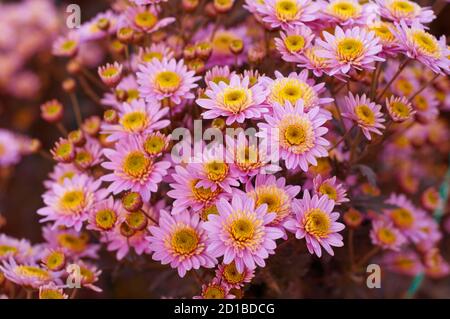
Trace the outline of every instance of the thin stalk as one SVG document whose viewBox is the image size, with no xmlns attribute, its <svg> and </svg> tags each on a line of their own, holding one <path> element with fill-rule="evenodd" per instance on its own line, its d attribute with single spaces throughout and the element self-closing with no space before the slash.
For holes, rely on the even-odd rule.
<svg viewBox="0 0 450 319">
<path fill-rule="evenodd" d="M 404 60 L 395 74 L 391 79 L 386 85 L 379 95 L 378 95 L 376 99 L 377 101 L 381 99 L 389 88 L 390 88 L 391 85 L 395 80 L 401 73 L 407 65 L 409 63 L 410 59 L 405 59 L 407 60 Z"/>
</svg>

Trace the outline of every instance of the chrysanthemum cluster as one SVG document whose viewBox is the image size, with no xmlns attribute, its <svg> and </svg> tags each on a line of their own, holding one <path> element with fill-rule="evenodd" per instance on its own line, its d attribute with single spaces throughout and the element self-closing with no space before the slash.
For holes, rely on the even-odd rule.
<svg viewBox="0 0 450 319">
<path fill-rule="evenodd" d="M 78 268 L 81 286 L 99 292 L 100 265 L 111 264 L 112 278 L 125 267 L 135 269 L 172 267 L 181 278 L 191 276 L 200 298 L 241 298 L 254 279 L 278 281 L 273 270 L 284 249 L 292 252 L 291 266 L 300 254 L 325 264 L 336 254 L 342 267 L 335 267 L 350 279 L 366 273 L 364 267 L 371 258 L 377 258 L 389 270 L 408 275 L 424 274 L 437 279 L 449 274 L 450 268 L 440 250 L 443 234 L 438 223 L 444 214 L 449 191 L 441 183 L 449 182 L 447 155 L 450 149 L 448 120 L 449 102 L 449 50 L 444 36 L 436 38 L 427 26 L 437 15 L 411 1 L 301 0 L 246 0 L 243 7 L 233 1 L 116 1 L 112 7 L 55 39 L 51 51 L 67 67 L 62 89 L 67 99 L 43 101 L 40 116 L 61 133 L 49 152 L 7 130 L 0 130 L 0 168 L 15 165 L 24 153 L 39 153 L 54 162 L 45 184 L 41 207 L 36 210 L 42 224 L 44 243 L 35 244 L 0 234 L 0 293 L 3 275 L 9 285 L 23 286 L 29 294 L 43 298 L 74 298 L 76 289 L 69 284 Z M 101 247 L 114 258 L 98 261 Z M 66 121 L 69 112 L 75 121 Z"/>
</svg>

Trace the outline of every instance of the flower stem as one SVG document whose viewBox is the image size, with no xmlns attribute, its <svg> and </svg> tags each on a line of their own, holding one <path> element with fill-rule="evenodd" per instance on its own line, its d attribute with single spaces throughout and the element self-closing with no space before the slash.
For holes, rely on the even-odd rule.
<svg viewBox="0 0 450 319">
<path fill-rule="evenodd" d="M 382 91 L 377 97 L 376 99 L 377 101 L 381 99 L 390 87 L 391 85 L 395 80 L 401 73 L 407 65 L 409 63 L 410 59 L 409 58 L 404 60 L 395 74 L 391 79 L 386 85 Z"/>
<path fill-rule="evenodd" d="M 82 124 L 82 118 L 81 111 L 76 94 L 72 92 L 73 93 L 69 93 L 72 104 L 73 110 L 75 114 L 76 121 L 79 128 L 81 128 Z"/>
</svg>

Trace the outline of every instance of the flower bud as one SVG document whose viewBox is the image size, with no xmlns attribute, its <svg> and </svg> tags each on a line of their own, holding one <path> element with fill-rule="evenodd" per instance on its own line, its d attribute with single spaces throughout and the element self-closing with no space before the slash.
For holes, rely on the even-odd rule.
<svg viewBox="0 0 450 319">
<path fill-rule="evenodd" d="M 125 44 L 131 43 L 133 39 L 134 31 L 132 28 L 127 27 L 123 27 L 119 29 L 118 30 L 116 34 L 117 38 L 120 42 L 121 42 Z"/>
<path fill-rule="evenodd" d="M 126 222 L 128 226 L 132 229 L 136 231 L 140 231 L 146 228 L 148 224 L 148 220 L 146 215 L 145 215 L 143 211 L 139 210 L 140 211 L 130 212 L 126 217 Z"/>
<path fill-rule="evenodd" d="M 106 123 L 111 124 L 117 124 L 119 119 L 119 117 L 117 111 L 113 109 L 109 109 L 104 112 L 103 118 Z"/>
<path fill-rule="evenodd" d="M 137 211 L 141 209 L 143 205 L 143 201 L 141 196 L 139 193 L 135 192 L 127 192 L 122 198 L 122 204 L 125 209 L 130 212 L 132 212 Z"/>
<path fill-rule="evenodd" d="M 90 136 L 94 137 L 95 136 L 99 133 L 100 130 L 101 120 L 98 116 L 92 116 L 88 118 L 87 118 L 82 125 L 82 130 L 87 134 Z"/>
<path fill-rule="evenodd" d="M 75 157 L 75 147 L 72 142 L 66 139 L 62 138 L 60 138 L 58 142 L 56 142 L 54 147 L 52 148 L 51 153 L 56 161 L 63 163 L 69 163 L 73 161 Z"/>
<path fill-rule="evenodd" d="M 195 58 L 196 56 L 196 49 L 195 45 L 191 44 L 187 44 L 183 51 L 183 55 L 186 60 L 190 60 Z"/>
<path fill-rule="evenodd" d="M 244 48 L 244 42 L 240 39 L 233 39 L 229 44 L 229 48 L 232 53 L 237 55 L 243 52 Z"/>
<path fill-rule="evenodd" d="M 182 0 L 182 7 L 185 11 L 190 13 L 196 10 L 199 4 L 199 0 Z"/>
<path fill-rule="evenodd" d="M 71 75 L 77 75 L 81 70 L 81 66 L 80 62 L 75 59 L 73 59 L 69 61 L 66 66 L 67 72 Z"/>
<path fill-rule="evenodd" d="M 210 42 L 204 41 L 205 42 L 201 42 L 196 45 L 196 55 L 200 58 L 206 61 L 207 60 L 208 60 L 212 53 L 213 49 L 212 45 Z"/>
<path fill-rule="evenodd" d="M 352 228 L 356 228 L 360 226 L 363 220 L 363 215 L 357 210 L 353 208 L 350 208 L 344 215 L 343 217 L 344 221 L 347 226 Z"/>
<path fill-rule="evenodd" d="M 40 110 L 41 108 L 41 118 L 50 123 L 54 123 L 58 122 L 62 119 L 64 111 L 63 105 L 57 100 L 55 99 L 50 101 L 49 101 L 41 105 Z"/>
<path fill-rule="evenodd" d="M 98 73 L 101 79 L 104 84 L 111 88 L 115 87 L 121 81 L 122 77 L 123 65 L 117 62 L 114 62 L 114 64 L 107 63 L 105 66 L 102 66 L 98 68 Z"/>
<path fill-rule="evenodd" d="M 78 129 L 78 130 L 71 131 L 68 135 L 68 140 L 74 144 L 75 146 L 79 147 L 83 146 L 86 142 L 86 139 L 83 132 L 81 132 L 83 131 Z"/>
<path fill-rule="evenodd" d="M 234 0 L 214 0 L 214 2 L 213 2 L 215 10 L 219 13 L 225 13 L 229 12 L 232 8 L 234 3 Z"/>
<path fill-rule="evenodd" d="M 67 93 L 73 93 L 75 91 L 76 87 L 76 81 L 74 79 L 70 78 L 67 79 L 62 82 L 62 86 L 63 90 Z"/>
<path fill-rule="evenodd" d="M 99 29 L 103 31 L 108 31 L 111 25 L 109 19 L 105 18 L 102 18 L 98 20 L 96 24 Z"/>
</svg>

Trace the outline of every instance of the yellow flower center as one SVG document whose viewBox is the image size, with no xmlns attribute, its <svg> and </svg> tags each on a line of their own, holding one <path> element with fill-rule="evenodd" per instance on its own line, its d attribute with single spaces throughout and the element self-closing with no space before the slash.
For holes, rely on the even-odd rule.
<svg viewBox="0 0 450 319">
<path fill-rule="evenodd" d="M 219 191 L 220 190 L 213 191 L 209 188 L 200 187 L 196 187 L 198 180 L 193 180 L 191 185 L 191 189 L 195 199 L 198 201 L 205 202 L 209 201 L 213 199 L 218 195 Z"/>
<path fill-rule="evenodd" d="M 172 93 L 178 89 L 180 87 L 182 78 L 175 72 L 171 71 L 162 71 L 157 74 L 155 78 L 155 82 L 158 89 L 165 93 Z"/>
<path fill-rule="evenodd" d="M 225 297 L 225 292 L 223 288 L 217 285 L 210 285 L 212 286 L 208 286 L 203 294 L 203 297 L 206 299 L 224 299 Z"/>
<path fill-rule="evenodd" d="M 410 96 L 412 93 L 414 89 L 414 87 L 407 79 L 401 78 L 396 81 L 396 87 L 399 92 L 406 96 Z"/>
<path fill-rule="evenodd" d="M 331 222 L 329 215 L 323 211 L 317 208 L 314 208 L 307 212 L 305 219 L 304 226 L 306 231 L 310 234 L 320 238 L 326 238 L 330 232 Z"/>
<path fill-rule="evenodd" d="M 344 38 L 340 40 L 339 40 L 337 44 L 337 54 L 340 60 L 340 61 L 347 62 L 352 62 L 356 60 L 363 54 L 364 50 L 364 46 L 361 40 L 354 38 Z"/>
<path fill-rule="evenodd" d="M 209 217 L 209 215 L 214 214 L 212 215 L 217 215 L 219 214 L 216 205 L 210 205 L 212 206 L 205 207 L 201 212 L 201 218 L 203 221 L 207 221 Z"/>
<path fill-rule="evenodd" d="M 252 222 L 252 221 L 247 218 L 243 217 L 244 218 L 237 219 L 232 222 L 231 227 L 231 234 L 236 241 L 244 242 L 249 240 L 253 238 L 255 232 L 255 228 Z"/>
<path fill-rule="evenodd" d="M 152 135 L 154 136 L 149 136 L 145 141 L 143 147 L 144 145 L 144 150 L 150 155 L 155 155 L 161 153 L 164 149 L 166 145 L 166 143 L 165 139 L 161 136 L 157 135 Z"/>
<path fill-rule="evenodd" d="M 341 20 L 347 20 L 351 18 L 355 18 L 359 16 L 362 10 L 361 6 L 355 3 L 348 1 L 336 1 L 336 2 L 329 4 L 327 10 L 330 13 Z"/>
<path fill-rule="evenodd" d="M 117 75 L 119 70 L 114 66 L 110 66 L 103 69 L 101 73 L 103 77 L 109 78 Z"/>
<path fill-rule="evenodd" d="M 172 234 L 171 241 L 171 246 L 175 252 L 181 255 L 188 255 L 195 251 L 199 244 L 199 238 L 196 232 L 193 228 L 189 227 L 185 227 L 177 230 Z"/>
<path fill-rule="evenodd" d="M 142 152 L 138 151 L 133 151 L 128 154 L 125 158 L 123 162 L 123 171 L 129 176 L 138 179 L 145 177 L 149 172 L 152 164 L 151 160 Z"/>
<path fill-rule="evenodd" d="M 152 13 L 148 11 L 144 11 L 137 14 L 136 15 L 134 21 L 136 25 L 137 26 L 143 29 L 150 29 L 156 25 L 157 21 L 157 17 Z"/>
<path fill-rule="evenodd" d="M 412 33 L 412 40 L 422 53 L 436 58 L 440 58 L 441 56 L 441 50 L 438 42 L 434 36 L 422 30 L 417 30 Z"/>
<path fill-rule="evenodd" d="M 268 206 L 267 211 L 270 212 L 279 212 L 282 207 L 282 197 L 278 196 L 280 195 L 277 188 L 272 186 L 268 186 L 270 187 L 263 187 L 257 191 L 257 198 L 256 205 L 259 206 L 263 204 L 265 204 Z"/>
<path fill-rule="evenodd" d="M 228 174 L 229 170 L 228 164 L 214 160 L 208 163 L 206 163 L 204 167 L 209 180 L 216 182 L 219 182 L 224 180 Z"/>
<path fill-rule="evenodd" d="M 75 161 L 77 164 L 84 165 L 88 165 L 93 162 L 94 159 L 91 153 L 86 150 L 78 150 L 75 157 Z"/>
<path fill-rule="evenodd" d="M 251 101 L 252 96 L 250 90 L 246 90 L 242 88 L 235 88 L 227 87 L 223 92 L 223 103 L 226 109 L 234 113 L 238 113 L 246 109 L 249 103 L 247 102 Z"/>
<path fill-rule="evenodd" d="M 411 211 L 407 209 L 403 208 L 398 208 L 391 211 L 391 217 L 395 225 L 399 228 L 403 229 L 407 229 L 412 227 L 414 222 L 414 217 Z"/>
<path fill-rule="evenodd" d="M 291 52 L 298 52 L 302 50 L 304 48 L 305 44 L 305 40 L 303 36 L 299 35 L 290 35 L 285 38 L 284 43 L 287 49 Z"/>
<path fill-rule="evenodd" d="M 16 271 L 19 275 L 24 276 L 30 278 L 35 278 L 41 280 L 49 280 L 51 277 L 48 271 L 45 270 L 36 266 L 32 266 L 20 265 L 21 266 L 17 266 Z"/>
<path fill-rule="evenodd" d="M 211 79 L 213 80 L 210 80 L 216 84 L 219 84 L 221 82 L 225 82 L 223 83 L 229 84 L 229 79 L 227 77 L 221 76 L 217 76 Z"/>
<path fill-rule="evenodd" d="M 17 252 L 17 248 L 12 246 L 4 245 L 0 245 L 0 257 L 6 256 L 8 254 L 15 254 Z"/>
<path fill-rule="evenodd" d="M 138 99 L 140 97 L 139 92 L 137 89 L 129 89 L 131 90 L 127 90 L 127 103 L 131 103 L 134 100 Z"/>
<path fill-rule="evenodd" d="M 410 110 L 408 106 L 404 103 L 398 101 L 394 101 L 390 106 L 391 107 L 391 111 L 398 116 L 403 117 L 401 118 L 406 118 L 410 116 Z"/>
<path fill-rule="evenodd" d="M 143 54 L 141 58 L 143 62 L 150 62 L 155 58 L 160 61 L 164 58 L 163 57 L 162 53 L 154 51 L 152 52 L 147 52 Z"/>
<path fill-rule="evenodd" d="M 56 270 L 61 269 L 65 261 L 65 257 L 63 253 L 58 251 L 54 251 L 45 257 L 45 263 L 46 267 L 50 270 Z"/>
<path fill-rule="evenodd" d="M 326 195 L 331 199 L 336 201 L 338 197 L 336 188 L 331 185 L 327 183 L 323 183 L 319 188 L 319 192 L 324 195 Z"/>
<path fill-rule="evenodd" d="M 62 233 L 64 234 L 59 234 L 57 237 L 58 244 L 63 247 L 68 249 L 74 252 L 81 252 L 85 250 L 87 243 L 87 236 L 82 235 L 78 236 L 77 236 L 70 234 L 66 234 Z"/>
<path fill-rule="evenodd" d="M 388 228 L 382 227 L 384 228 L 380 228 L 377 233 L 378 238 L 383 244 L 390 245 L 394 244 L 396 242 L 397 238 L 394 232 L 389 228 Z"/>
<path fill-rule="evenodd" d="M 75 176 L 75 172 L 71 171 L 70 171 L 68 172 L 67 172 L 63 174 L 59 177 L 58 182 L 59 184 L 63 184 L 63 183 L 65 179 L 69 179 L 69 180 L 73 178 Z"/>
<path fill-rule="evenodd" d="M 281 124 L 279 132 L 280 136 L 280 143 L 285 147 L 290 148 L 290 151 L 296 154 L 300 154 L 306 152 L 314 146 L 314 134 L 313 129 L 311 123 L 307 119 L 297 116 L 293 116 L 283 120 Z"/>
<path fill-rule="evenodd" d="M 77 46 L 77 42 L 73 40 L 67 40 L 62 43 L 61 48 L 64 51 L 71 51 Z"/>
<path fill-rule="evenodd" d="M 86 267 L 82 267 L 84 266 L 80 267 L 80 275 L 82 276 L 82 280 L 84 284 L 90 284 L 94 282 L 96 280 L 95 275 L 91 270 Z"/>
<path fill-rule="evenodd" d="M 73 149 L 73 145 L 69 142 L 64 142 L 60 144 L 59 144 L 55 151 L 55 152 L 57 156 L 64 157 L 68 156 L 72 153 Z"/>
<path fill-rule="evenodd" d="M 415 13 L 416 8 L 412 2 L 405 0 L 398 0 L 396 1 L 392 1 L 390 5 L 390 9 L 393 14 L 398 17 L 405 17 L 410 16 L 411 13 Z"/>
<path fill-rule="evenodd" d="M 358 118 L 359 121 L 366 125 L 374 125 L 376 119 L 375 114 L 372 110 L 368 105 L 359 105 L 355 107 L 355 113 Z"/>
<path fill-rule="evenodd" d="M 223 276 L 228 283 L 233 284 L 237 284 L 242 282 L 245 278 L 245 272 L 241 273 L 237 271 L 236 267 L 234 262 L 224 266 L 223 275 Z"/>
<path fill-rule="evenodd" d="M 74 190 L 72 191 L 68 191 L 61 197 L 60 202 L 60 207 L 65 211 L 77 211 L 81 209 L 85 204 L 85 196 L 83 192 L 83 191 L 78 190 Z"/>
<path fill-rule="evenodd" d="M 290 102 L 294 106 L 298 100 L 302 99 L 306 110 L 310 108 L 316 97 L 316 95 L 312 87 L 306 83 L 297 79 L 291 78 L 293 79 L 285 78 L 286 79 L 276 80 L 276 81 L 272 88 L 269 96 L 269 100 L 277 103 L 283 106 L 286 102 Z"/>
<path fill-rule="evenodd" d="M 418 111 L 424 111 L 428 110 L 428 104 L 427 100 L 424 96 L 419 94 L 413 100 L 414 105 Z"/>
<path fill-rule="evenodd" d="M 395 37 L 393 33 L 391 31 L 389 27 L 391 24 L 384 22 L 379 22 L 369 27 L 369 30 L 375 32 L 376 36 L 381 40 L 384 42 L 388 43 L 393 42 L 395 41 Z"/>
<path fill-rule="evenodd" d="M 117 220 L 117 216 L 116 212 L 110 209 L 104 209 L 97 211 L 95 214 L 95 220 L 96 226 L 104 230 L 109 230 L 113 228 Z"/>
<path fill-rule="evenodd" d="M 301 9 L 297 4 L 295 0 L 278 0 L 275 4 L 275 12 L 278 19 L 285 22 L 291 21 L 296 19 L 297 16 Z"/>
<path fill-rule="evenodd" d="M 121 125 L 129 132 L 139 132 L 146 128 L 148 124 L 149 120 L 149 119 L 146 113 L 141 111 L 134 111 L 136 112 L 131 112 L 124 115 L 123 116 L 120 120 Z"/>
<path fill-rule="evenodd" d="M 64 299 L 63 293 L 60 292 L 60 291 L 53 289 L 43 289 L 40 291 L 39 298 L 42 299 Z"/>
</svg>

